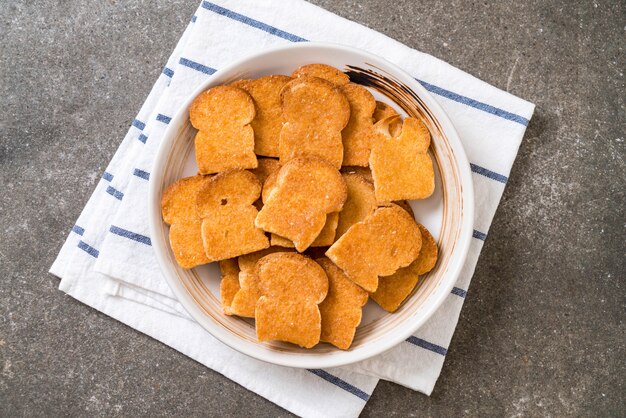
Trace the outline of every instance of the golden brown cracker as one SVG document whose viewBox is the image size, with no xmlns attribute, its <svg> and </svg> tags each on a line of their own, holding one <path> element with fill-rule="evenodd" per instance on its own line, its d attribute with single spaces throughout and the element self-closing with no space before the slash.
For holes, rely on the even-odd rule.
<svg viewBox="0 0 626 418">
<path fill-rule="evenodd" d="M 340 88 L 346 97 L 350 105 L 351 114 L 347 125 L 342 131 L 342 138 L 344 149 L 343 166 L 361 166 L 365 167 L 369 165 L 369 159 L 373 129 L 373 116 L 376 106 L 376 102 L 372 94 L 366 88 L 354 83 L 349 83 Z"/>
<path fill-rule="evenodd" d="M 240 290 L 239 279 L 239 269 L 236 258 L 219 261 L 219 265 L 221 274 L 220 291 L 220 297 L 223 310 L 226 315 L 232 315 L 231 305 L 236 294 Z"/>
<path fill-rule="evenodd" d="M 422 225 L 418 224 L 421 233 L 422 243 L 420 252 L 416 260 L 412 264 L 413 267 L 416 274 L 421 275 L 425 274 L 430 271 L 435 267 L 438 257 L 438 248 L 434 238 L 428 230 Z"/>
<path fill-rule="evenodd" d="M 353 340 L 356 329 L 362 319 L 362 307 L 367 303 L 368 293 L 355 284 L 333 263 L 328 258 L 324 257 L 315 260 L 325 271 L 329 281 L 328 294 L 319 307 L 322 325 L 320 341 L 328 342 L 337 347 L 344 350 L 349 348 Z"/>
<path fill-rule="evenodd" d="M 410 200 L 427 198 L 434 192 L 434 172 L 432 160 L 428 153 L 430 138 L 429 132 L 425 125 L 417 118 L 406 118 L 402 125 L 402 130 L 399 136 L 393 138 L 389 132 L 389 125 L 395 121 L 398 117 L 391 117 L 378 122 L 375 127 L 376 133 L 373 140 L 372 151 L 370 157 L 370 166 L 373 175 L 376 195 L 377 200 L 381 202 L 406 199 Z"/>
<path fill-rule="evenodd" d="M 240 256 L 237 258 L 238 264 L 240 271 L 253 272 L 258 261 L 265 256 L 277 252 L 287 252 L 291 251 L 281 247 L 277 247 L 271 246 L 271 247 L 258 251 Z"/>
<path fill-rule="evenodd" d="M 306 348 L 311 348 L 319 342 L 321 331 L 321 317 L 318 305 L 324 300 L 328 291 L 328 279 L 323 269 L 316 263 L 307 257 L 293 253 L 284 253 L 280 252 L 265 256 L 257 262 L 256 268 L 261 296 L 257 303 L 255 315 L 257 336 L 260 341 L 276 340 L 290 342 Z"/>
<path fill-rule="evenodd" d="M 373 115 L 374 123 L 376 123 L 384 119 L 394 116 L 399 116 L 398 112 L 391 106 L 383 102 L 377 101 L 376 104 L 376 108 Z M 402 121 L 400 117 L 389 124 L 389 132 L 392 137 L 396 137 L 400 134 L 402 127 Z"/>
<path fill-rule="evenodd" d="M 350 108 L 350 119 L 341 133 L 343 145 L 343 161 L 341 165 L 368 166 L 369 162 L 370 145 L 373 125 L 373 114 L 376 108 L 376 102 L 372 94 L 365 88 L 357 84 L 349 82 L 349 77 L 335 68 L 324 64 L 310 64 L 299 68 L 291 75 L 295 77 L 310 76 L 324 79 L 339 87 L 348 101 Z"/>
<path fill-rule="evenodd" d="M 196 175 L 196 176 L 184 178 L 169 186 L 163 194 L 161 202 L 162 215 L 165 222 L 170 225 L 169 239 L 171 248 L 177 262 L 182 268 L 190 268 L 210 262 L 204 251 L 201 233 L 201 219 L 195 203 L 199 192 L 212 178 L 208 176 Z"/>
<path fill-rule="evenodd" d="M 398 113 L 393 107 L 386 103 L 380 101 L 376 101 L 376 105 L 375 110 L 373 114 L 374 122 L 377 122 L 383 119 L 393 116 L 398 116 Z"/>
<path fill-rule="evenodd" d="M 194 203 L 201 188 L 210 181 L 211 176 L 196 175 L 189 177 L 183 178 L 170 185 L 163 193 L 161 201 L 161 209 L 163 218 L 166 223 L 170 225 L 181 219 L 200 219 L 197 207 Z"/>
<path fill-rule="evenodd" d="M 185 219 L 170 225 L 169 238 L 171 248 L 177 262 L 182 268 L 189 269 L 210 262 L 204 251 L 201 233 L 201 229 L 202 221 L 199 219 L 195 220 L 189 219 Z"/>
<path fill-rule="evenodd" d="M 373 213 L 377 206 L 376 199 L 374 193 L 374 186 L 366 178 L 359 174 L 353 173 L 343 173 L 342 175 L 347 186 L 347 198 L 343 208 L 339 215 L 339 222 L 337 228 L 335 240 L 339 239 L 352 225 L 363 220 L 372 213 Z"/>
<path fill-rule="evenodd" d="M 268 177 L 272 176 L 277 173 L 280 167 L 280 163 L 276 159 L 268 158 L 258 158 L 258 167 L 254 169 L 250 170 L 256 175 L 260 182 L 263 186 L 263 190 L 265 189 L 264 184 Z M 254 204 L 258 211 L 262 209 L 263 203 L 263 199 L 258 199 Z M 262 191 L 262 196 L 266 192 Z"/>
<path fill-rule="evenodd" d="M 254 271 L 241 271 L 238 276 L 238 280 L 239 290 L 234 296 L 230 306 L 230 311 L 235 315 L 243 317 L 254 317 L 256 304 L 261 295 L 258 286 L 258 279 Z"/>
<path fill-rule="evenodd" d="M 252 252 L 269 246 L 269 241 L 263 232 L 254 226 L 254 221 L 259 211 L 252 205 L 248 206 L 241 206 L 234 211 L 230 208 L 218 207 L 211 211 L 210 217 L 204 219 L 202 223 L 202 236 L 206 254 L 210 261 L 215 261 Z"/>
<path fill-rule="evenodd" d="M 210 215 L 210 211 L 217 207 L 229 207 L 236 208 L 240 206 L 250 205 L 255 200 L 259 197 L 261 190 L 260 182 L 252 172 L 245 170 L 231 170 L 233 171 L 224 172 L 214 176 L 200 189 L 197 198 L 198 210 L 201 217 L 204 218 Z"/>
<path fill-rule="evenodd" d="M 261 187 L 255 175 L 245 170 L 234 170 L 216 175 L 202 187 L 198 194 L 197 201 L 199 214 L 202 219 L 202 238 L 206 255 L 210 262 L 234 257 L 263 249 L 269 247 L 269 241 L 261 229 L 255 227 L 254 222 L 258 212 L 252 204 L 260 197 Z"/>
<path fill-rule="evenodd" d="M 269 196 L 274 189 L 274 187 L 278 178 L 278 171 L 280 170 L 276 170 L 268 175 L 266 179 L 263 184 L 262 195 L 262 199 L 263 203 L 266 203 L 269 197 Z"/>
<path fill-rule="evenodd" d="M 395 312 L 415 287 L 419 280 L 419 275 L 414 273 L 410 266 L 400 269 L 393 274 L 389 276 L 379 278 L 379 284 L 377 290 L 369 295 L 382 308 L 389 312 Z"/>
<path fill-rule="evenodd" d="M 238 257 L 238 264 L 240 271 L 238 275 L 238 284 L 240 289 L 234 297 L 230 305 L 232 314 L 244 317 L 254 317 L 255 307 L 257 302 L 261 295 L 258 286 L 258 278 L 256 274 L 255 267 L 258 260 L 269 254 L 280 252 L 290 251 L 283 248 L 277 247 L 270 247 L 265 249 Z"/>
<path fill-rule="evenodd" d="M 222 276 L 233 275 L 238 275 L 240 269 L 238 263 L 238 258 L 232 258 L 230 259 L 225 259 L 218 262 L 219 269 Z"/>
<path fill-rule="evenodd" d="M 276 246 L 284 248 L 295 248 L 293 242 L 288 239 L 275 234 L 271 234 L 270 239 L 270 243 L 272 246 Z"/>
<path fill-rule="evenodd" d="M 231 306 L 235 295 L 239 292 L 240 288 L 239 279 L 238 275 L 230 275 L 226 276 L 223 276 L 220 283 L 220 296 L 222 307 L 224 314 L 229 315 L 234 315 Z"/>
<path fill-rule="evenodd" d="M 349 76 L 334 67 L 324 64 L 308 64 L 298 68 L 292 73 L 292 77 L 301 77 L 305 76 L 322 78 L 334 84 L 339 86 L 347 84 L 350 82 Z"/>
<path fill-rule="evenodd" d="M 258 155 L 273 157 L 279 157 L 279 136 L 282 125 L 282 109 L 280 97 L 280 90 L 293 78 L 283 75 L 272 75 L 250 80 L 240 80 L 231 84 L 248 92 L 254 102 L 256 110 L 256 115 L 250 124 L 254 132 L 254 152 Z"/>
<path fill-rule="evenodd" d="M 273 173 L 278 171 L 280 168 L 280 164 L 277 159 L 269 158 L 258 158 L 258 166 L 250 171 L 256 175 L 262 186 L 268 177 Z"/>
<path fill-rule="evenodd" d="M 202 93 L 194 100 L 189 110 L 191 124 L 200 131 L 195 136 L 195 148 L 197 165 L 200 174 L 208 174 L 221 172 L 233 169 L 255 168 L 258 164 L 254 150 L 254 132 L 250 124 L 255 116 L 254 102 L 248 93 L 242 89 L 230 86 L 217 86 Z"/>
<path fill-rule="evenodd" d="M 393 274 L 389 276 L 379 278 L 379 285 L 376 291 L 370 295 L 373 300 L 384 309 L 390 312 L 395 312 L 403 302 L 411 293 L 419 281 L 419 276 L 428 272 L 435 266 L 438 255 L 438 250 L 435 240 L 426 228 L 420 224 L 418 224 L 421 234 L 421 241 L 422 243 L 419 255 L 409 266 L 400 269 Z"/>
<path fill-rule="evenodd" d="M 368 292 L 375 292 L 378 286 L 378 276 L 385 276 L 393 274 L 397 269 L 407 266 L 418 257 L 421 244 L 421 235 L 418 227 L 414 220 L 402 209 L 395 204 L 388 207 L 381 207 L 362 221 L 355 224 L 329 248 L 325 255 L 344 271 L 349 278 Z"/>
<path fill-rule="evenodd" d="M 280 161 L 283 164 L 294 158 L 304 156 L 315 156 L 325 159 L 337 169 L 341 167 L 343 159 L 343 146 L 341 132 L 348 122 L 350 115 L 350 106 L 345 96 L 338 87 L 327 81 L 316 77 L 300 77 L 286 84 L 281 93 L 282 106 L 284 123 L 280 133 L 279 147 Z"/>
<path fill-rule="evenodd" d="M 339 216 L 339 212 L 332 212 L 327 214 L 326 221 L 322 229 L 311 245 L 316 247 L 329 246 L 335 241 L 336 232 L 338 225 Z"/>
<path fill-rule="evenodd" d="M 327 215 L 326 222 L 318 235 L 310 246 L 311 247 L 326 247 L 331 245 L 335 241 L 335 237 L 338 224 L 339 216 L 339 212 L 334 212 Z M 274 245 L 287 248 L 294 248 L 293 242 L 285 238 L 275 234 L 271 234 L 270 241 L 271 245 Z"/>
<path fill-rule="evenodd" d="M 327 161 L 314 157 L 302 157 L 291 160 L 282 167 L 278 173 L 275 185 L 263 207 L 256 218 L 255 225 L 265 231 L 279 235 L 292 241 L 300 253 L 310 246 L 322 230 L 326 222 L 327 214 L 340 211 L 346 199 L 347 194 L 345 182 L 338 171 Z"/>
</svg>

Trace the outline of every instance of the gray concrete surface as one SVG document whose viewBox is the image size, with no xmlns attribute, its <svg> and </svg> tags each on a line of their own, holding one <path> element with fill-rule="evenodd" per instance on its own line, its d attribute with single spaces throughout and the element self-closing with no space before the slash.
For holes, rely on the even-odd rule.
<svg viewBox="0 0 626 418">
<path fill-rule="evenodd" d="M 493 84 L 538 104 L 486 243 L 441 377 L 431 398 L 382 381 L 364 411 L 363 416 L 626 416 L 625 230 L 625 85 L 626 7 L 623 1 L 505 0 L 494 2 L 450 0 L 345 1 L 315 0 L 317 4 L 380 31 L 411 46 L 441 58 Z M 73 300 L 57 290 L 58 280 L 46 272 L 197 4 L 198 0 L 114 1 L 83 2 L 76 0 L 27 2 L 0 1 L 0 186 L 0 372 L 0 416 L 126 416 L 143 415 L 228 416 L 287 416 L 287 412 L 165 346 Z"/>
</svg>

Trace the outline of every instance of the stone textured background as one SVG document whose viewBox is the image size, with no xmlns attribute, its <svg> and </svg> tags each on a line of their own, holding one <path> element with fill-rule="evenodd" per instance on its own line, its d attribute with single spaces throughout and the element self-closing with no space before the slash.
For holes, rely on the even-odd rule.
<svg viewBox="0 0 626 418">
<path fill-rule="evenodd" d="M 537 105 L 484 249 L 442 375 L 431 398 L 382 381 L 365 409 L 363 416 L 484 416 L 563 415 L 622 416 L 626 410 L 625 243 L 625 85 L 626 7 L 624 1 L 506 0 L 496 1 L 428 0 L 418 1 L 350 1 L 314 0 L 316 4 L 437 57 Z M 62 243 L 196 7 L 199 0 L 0 1 L 0 187 L 0 416 L 48 416 L 217 415 L 287 416 L 285 411 L 165 346 L 73 300 L 57 290 L 58 279 L 46 273 Z"/>
</svg>

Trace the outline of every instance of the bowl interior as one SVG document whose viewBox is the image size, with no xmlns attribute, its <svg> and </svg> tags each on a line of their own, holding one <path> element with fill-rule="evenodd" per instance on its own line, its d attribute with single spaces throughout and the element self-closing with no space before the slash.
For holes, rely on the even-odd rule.
<svg viewBox="0 0 626 418">
<path fill-rule="evenodd" d="M 215 336 L 235 349 L 262 360 L 289 366 L 313 368 L 343 365 L 364 359 L 384 351 L 411 335 L 435 310 L 451 290 L 466 254 L 471 228 L 472 211 L 468 207 L 472 197 L 468 164 L 454 128 L 441 109 L 432 98 L 417 82 L 382 59 L 352 49 L 322 45 L 309 45 L 275 50 L 246 59 L 215 74 L 197 93 L 214 85 L 225 84 L 241 78 L 254 78 L 274 74 L 290 74 L 296 67 L 313 62 L 329 64 L 346 72 L 352 80 L 367 87 L 376 99 L 390 104 L 401 114 L 420 118 L 428 126 L 432 138 L 430 152 L 435 166 L 436 180 L 435 193 L 428 199 L 410 202 L 418 221 L 427 227 L 438 243 L 440 254 L 437 264 L 431 272 L 421 278 L 419 284 L 402 306 L 393 315 L 384 311 L 371 301 L 364 307 L 362 323 L 358 328 L 351 348 L 344 352 L 324 342 L 309 350 L 279 342 L 257 342 L 253 320 L 223 315 L 219 293 L 220 273 L 215 263 L 188 270 L 178 267 L 169 246 L 168 228 L 160 219 L 160 198 L 164 190 L 179 178 L 197 174 L 193 142 L 196 131 L 189 123 L 187 109 L 195 94 L 173 119 L 164 137 L 151 178 L 152 231 L 155 250 L 165 276 L 180 302 L 200 324 Z"/>
</svg>

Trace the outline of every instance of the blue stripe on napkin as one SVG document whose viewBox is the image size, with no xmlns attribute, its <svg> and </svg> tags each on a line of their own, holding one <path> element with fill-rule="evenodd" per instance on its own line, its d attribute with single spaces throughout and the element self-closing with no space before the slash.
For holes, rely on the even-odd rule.
<svg viewBox="0 0 626 418">
<path fill-rule="evenodd" d="M 156 120 L 163 123 L 168 124 L 171 122 L 171 117 L 162 114 L 158 114 L 156 117 Z"/>
<path fill-rule="evenodd" d="M 420 338 L 412 336 L 405 340 L 412 344 L 425 349 L 444 356 L 447 354 L 447 349 L 443 347 L 429 342 Z"/>
<path fill-rule="evenodd" d="M 496 107 L 462 95 L 426 82 L 422 80 L 416 79 L 419 82 L 429 91 L 436 94 L 449 99 L 497 116 L 520 124 L 524 126 L 528 126 L 529 120 L 521 116 Z"/>
<path fill-rule="evenodd" d="M 496 181 L 501 183 L 506 184 L 508 180 L 508 177 L 498 173 L 492 171 L 485 168 L 472 163 L 470 163 L 470 167 L 472 172 L 476 173 Z"/>
<path fill-rule="evenodd" d="M 132 123 L 132 126 L 136 127 L 137 129 L 142 130 L 145 128 L 145 123 L 137 119 L 134 119 Z"/>
<path fill-rule="evenodd" d="M 74 225 L 72 228 L 72 232 L 73 232 L 81 236 L 83 235 L 85 231 L 84 228 L 81 227 L 77 225 Z"/>
<path fill-rule="evenodd" d="M 139 169 L 134 169 L 133 174 L 134 175 L 143 179 L 148 180 L 149 180 L 150 175 L 151 174 L 147 172 Z"/>
<path fill-rule="evenodd" d="M 118 227 L 111 224 L 109 231 L 114 234 L 136 241 L 147 245 L 151 246 L 151 240 L 149 237 L 129 231 Z"/>
<path fill-rule="evenodd" d="M 465 298 L 467 293 L 467 291 L 457 287 L 454 287 L 451 292 L 453 294 L 462 298 Z"/>
<path fill-rule="evenodd" d="M 269 33 L 275 36 L 294 42 L 306 42 L 308 40 L 279 29 L 267 24 L 240 14 L 207 1 L 203 1 L 202 7 L 206 9 L 253 27 Z"/>
<path fill-rule="evenodd" d="M 484 233 L 477 230 L 474 230 L 473 233 L 473 238 L 479 239 L 480 240 L 485 241 L 487 237 L 487 234 Z"/>
<path fill-rule="evenodd" d="M 216 69 L 204 65 L 186 58 L 182 57 L 179 60 L 179 64 L 203 73 L 206 74 L 211 75 L 216 72 Z"/>
<path fill-rule="evenodd" d="M 87 244 L 83 241 L 82 240 L 78 242 L 78 247 L 90 255 L 95 258 L 98 258 L 99 254 L 99 251 L 93 247 Z"/>
<path fill-rule="evenodd" d="M 318 369 L 307 369 L 308 371 L 329 382 L 366 401 L 369 399 L 370 395 L 358 388 L 331 374 L 324 370 Z"/>
<path fill-rule="evenodd" d="M 106 190 L 106 192 L 114 197 L 119 200 L 122 200 L 124 195 L 124 194 L 111 186 L 108 186 Z"/>
</svg>

